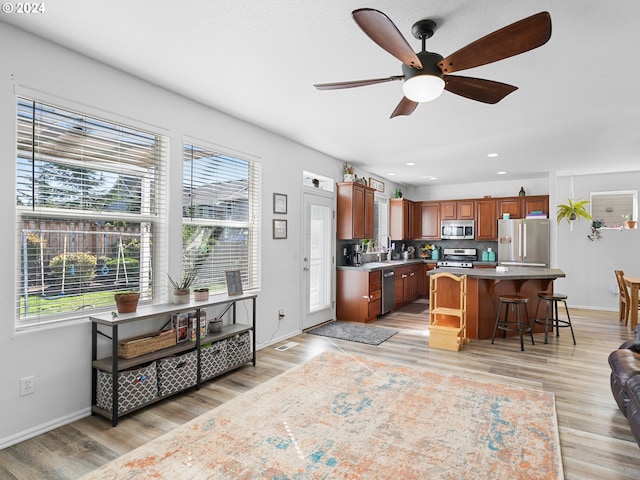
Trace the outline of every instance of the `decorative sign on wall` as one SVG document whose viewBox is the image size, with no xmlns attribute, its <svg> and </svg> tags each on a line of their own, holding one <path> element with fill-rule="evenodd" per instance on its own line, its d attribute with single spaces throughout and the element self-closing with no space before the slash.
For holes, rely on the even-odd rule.
<svg viewBox="0 0 640 480">
<path fill-rule="evenodd" d="M 376 190 L 380 192 L 384 192 L 385 188 L 385 183 L 376 179 L 369 177 L 369 186 L 376 189 Z"/>
</svg>

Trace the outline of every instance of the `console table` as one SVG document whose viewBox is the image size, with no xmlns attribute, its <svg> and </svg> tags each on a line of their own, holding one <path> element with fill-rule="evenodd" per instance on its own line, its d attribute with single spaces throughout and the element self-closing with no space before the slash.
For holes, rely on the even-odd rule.
<svg viewBox="0 0 640 480">
<path fill-rule="evenodd" d="M 167 304 L 140 306 L 136 312 L 116 315 L 109 313 L 98 314 L 88 317 L 92 323 L 92 413 L 101 415 L 111 419 L 114 427 L 118 424 L 119 415 L 123 415 L 166 398 L 159 396 L 137 407 L 118 414 L 119 398 L 119 380 L 120 372 L 146 364 L 155 360 L 189 351 L 197 351 L 197 371 L 196 390 L 200 388 L 201 378 L 201 345 L 217 342 L 250 332 L 252 337 L 251 348 L 252 364 L 256 366 L 256 302 L 257 294 L 245 293 L 238 295 L 215 295 L 204 301 L 192 301 L 186 304 Z M 220 333 L 209 333 L 201 339 L 198 331 L 195 342 L 185 341 L 170 347 L 129 359 L 118 358 L 119 326 L 129 323 L 161 319 L 170 320 L 171 314 L 195 310 L 198 319 L 202 310 L 212 306 L 229 305 L 232 311 L 232 323 L 224 326 Z M 113 379 L 112 406 L 110 411 L 97 406 L 97 390 L 98 370 L 109 373 Z M 250 324 L 236 324 L 236 302 L 252 300 L 252 320 Z M 111 357 L 97 359 L 98 334 L 111 340 Z M 235 365 L 220 373 L 221 374 L 240 366 Z M 105 328 L 110 329 L 110 335 L 104 332 Z"/>
</svg>

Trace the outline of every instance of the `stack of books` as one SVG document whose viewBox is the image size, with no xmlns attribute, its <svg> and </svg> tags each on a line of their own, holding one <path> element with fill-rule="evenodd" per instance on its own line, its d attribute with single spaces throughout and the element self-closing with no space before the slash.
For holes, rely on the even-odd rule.
<svg viewBox="0 0 640 480">
<path fill-rule="evenodd" d="M 547 213 L 540 210 L 534 210 L 528 213 L 527 213 L 526 217 L 527 219 L 532 218 L 547 218 Z"/>
</svg>

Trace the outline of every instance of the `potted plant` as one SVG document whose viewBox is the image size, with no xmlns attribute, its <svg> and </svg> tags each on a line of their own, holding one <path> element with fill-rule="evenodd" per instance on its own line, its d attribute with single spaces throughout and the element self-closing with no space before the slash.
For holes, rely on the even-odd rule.
<svg viewBox="0 0 640 480">
<path fill-rule="evenodd" d="M 180 304 L 185 304 L 190 302 L 190 289 L 197 277 L 197 272 L 194 266 L 187 270 L 183 272 L 182 278 L 178 281 L 175 280 L 168 274 L 169 280 L 173 288 L 173 303 Z"/>
<path fill-rule="evenodd" d="M 140 294 L 137 292 L 123 292 L 114 294 L 117 310 L 118 313 L 131 313 L 136 311 L 139 299 Z"/>
<path fill-rule="evenodd" d="M 633 218 L 633 213 L 628 213 L 630 214 L 624 215 L 625 221 L 625 225 L 627 229 L 634 229 L 636 226 L 636 222 Z"/>
<path fill-rule="evenodd" d="M 205 301 L 209 299 L 209 288 L 205 287 L 194 288 L 194 299 L 197 301 Z"/>
<path fill-rule="evenodd" d="M 557 222 L 560 223 L 564 218 L 569 223 L 575 220 L 579 220 L 581 218 L 588 220 L 592 220 L 591 216 L 585 207 L 590 202 L 587 200 L 579 200 L 575 201 L 569 198 L 567 204 L 559 204 L 557 212 Z"/>
</svg>

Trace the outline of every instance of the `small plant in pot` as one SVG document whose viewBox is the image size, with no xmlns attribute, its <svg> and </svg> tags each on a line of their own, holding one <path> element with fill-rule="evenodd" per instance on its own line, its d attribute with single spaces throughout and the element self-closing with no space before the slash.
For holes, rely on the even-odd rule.
<svg viewBox="0 0 640 480">
<path fill-rule="evenodd" d="M 197 301 L 205 301 L 209 299 L 209 288 L 205 287 L 194 288 L 194 299 Z"/>
<path fill-rule="evenodd" d="M 116 293 L 114 296 L 118 313 L 132 313 L 136 311 L 140 295 L 139 292 L 124 292 L 120 293 Z"/>
<path fill-rule="evenodd" d="M 636 226 L 636 220 L 633 219 L 633 215 L 631 212 L 630 214 L 624 215 L 625 221 L 625 227 L 628 229 L 634 229 Z"/>
<path fill-rule="evenodd" d="M 185 304 L 190 302 L 190 289 L 197 277 L 197 270 L 193 267 L 185 271 L 179 281 L 174 280 L 169 274 L 168 277 L 173 289 L 173 303 L 180 304 Z"/>
</svg>

